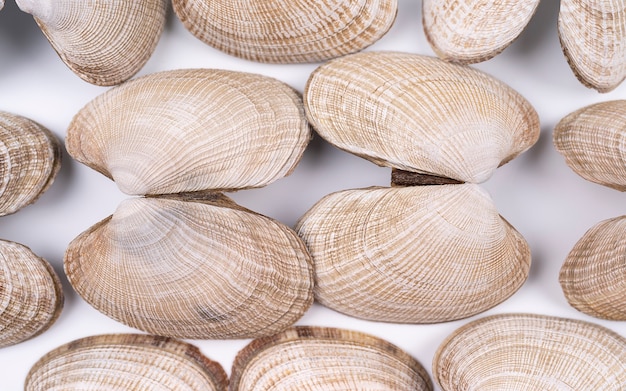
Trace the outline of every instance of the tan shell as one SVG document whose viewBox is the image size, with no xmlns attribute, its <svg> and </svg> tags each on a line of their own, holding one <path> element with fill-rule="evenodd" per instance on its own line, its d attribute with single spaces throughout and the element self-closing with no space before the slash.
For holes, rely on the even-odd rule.
<svg viewBox="0 0 626 391">
<path fill-rule="evenodd" d="M 304 99 L 308 118 L 318 133 L 335 146 L 370 160 L 379 165 L 455 179 L 464 182 L 480 183 L 490 177 L 495 169 L 529 148 L 537 141 L 540 132 L 538 115 L 530 104 L 511 88 L 487 75 L 468 67 L 447 63 L 439 59 L 412 54 L 388 52 L 363 52 L 331 61 L 319 67 L 310 77 L 305 90 Z"/>
<path fill-rule="evenodd" d="M 70 0 L 49 0 L 45 1 L 27 0 L 15 0 L 21 10 L 33 15 L 40 28 L 60 57 L 71 70 L 84 80 L 90 83 L 105 86 L 118 84 L 132 77 L 145 65 L 155 48 L 165 24 L 167 4 L 166 0 L 121 1 L 115 0 L 93 0 L 87 3 Z"/>
<path fill-rule="evenodd" d="M 0 240 L 0 347 L 10 346 L 22 342 L 38 335 L 45 331 L 56 321 L 62 310 L 64 299 L 60 280 L 48 262 L 34 254 L 31 250 L 24 246 L 13 242 Z"/>
<path fill-rule="evenodd" d="M 433 389 L 432 383 L 426 371 L 418 361 L 391 343 L 370 335 L 354 331 L 332 328 L 299 326 L 289 329 L 280 334 L 253 341 L 238 354 L 233 365 L 230 386 L 230 391 L 295 390 L 325 391 L 340 390 L 409 390 L 424 391 Z"/>
<path fill-rule="evenodd" d="M 611 187 L 621 191 L 626 191 L 626 100 L 617 100 L 594 104 L 580 109 L 564 117 L 557 125 L 554 130 L 553 140 L 556 148 L 565 158 L 568 165 L 578 174 L 589 181 Z"/>
<path fill-rule="evenodd" d="M 626 8 L 622 0 L 561 0 L 558 21 L 558 33 L 563 51 L 574 73 L 581 83 L 600 92 L 609 92 L 618 86 L 626 76 L 626 31 L 624 27 L 626 23 Z"/>
<path fill-rule="evenodd" d="M 291 63 L 316 62 L 358 51 L 374 43 L 387 32 L 395 20 L 397 9 L 397 0 L 327 0 L 321 1 L 293 0 L 288 3 L 277 0 L 172 0 L 174 10 L 187 29 L 200 40 L 224 52 L 253 61 L 276 63 Z"/>
<path fill-rule="evenodd" d="M 529 274 L 530 252 L 525 240 L 504 220 L 500 217 L 488 195 L 476 185 L 469 184 L 398 188 L 375 188 L 337 192 L 325 197 L 303 216 L 296 229 L 307 245 L 314 260 L 315 282 L 315 297 L 323 305 L 349 315 L 372 320 L 405 323 L 431 323 L 464 318 L 489 309 L 512 295 L 523 283 Z"/>
<path fill-rule="evenodd" d="M 276 333 L 293 324 L 313 303 L 313 279 L 310 255 L 295 232 L 275 221 L 242 208 L 216 190 L 263 186 L 290 173 L 298 162 L 310 138 L 301 100 L 289 86 L 268 77 L 227 71 L 183 70 L 159 73 L 134 80 L 103 94 L 85 106 L 75 117 L 67 131 L 67 150 L 78 160 L 114 179 L 121 189 L 130 194 L 151 196 L 123 201 L 112 216 L 95 225 L 71 242 L 66 252 L 65 269 L 71 283 L 78 293 L 98 310 L 123 323 L 155 334 L 185 338 L 249 338 Z"/>
<path fill-rule="evenodd" d="M 483 391 L 570 390 L 609 390 L 618 391 L 626 389 L 626 340 L 619 335 L 601 326 L 577 320 L 537 315 L 515 314 L 506 314 L 488 317 L 472 322 L 458 329 L 441 344 L 433 360 L 433 375 L 443 391 L 479 390 Z"/>
<path fill-rule="evenodd" d="M 57 348 L 44 355 L 31 369 L 26 379 L 24 391 L 53 390 L 99 390 L 120 391 L 135 390 L 226 391 L 228 382 L 226 374 L 220 365 L 204 356 L 197 347 L 181 341 L 150 335 L 120 334 L 92 336 L 73 341 Z"/>
<path fill-rule="evenodd" d="M 61 161 L 60 145 L 55 136 L 48 130 L 39 124 L 27 118 L 5 112 L 0 112 L 0 216 L 13 213 L 23 207 L 32 203 L 44 192 L 49 188 L 59 170 Z"/>
<path fill-rule="evenodd" d="M 559 279 L 563 291 L 569 303 L 578 310 L 595 317 L 613 320 L 626 320 L 626 215 L 600 222 L 589 230 L 585 234 L 577 243 L 567 257 L 561 269 Z"/>
<path fill-rule="evenodd" d="M 208 189 L 238 189 L 264 186 L 289 174 L 300 159 L 311 137 L 300 98 L 292 88 L 277 80 L 259 75 L 224 70 L 192 69 L 160 72 L 139 78 L 112 89 L 97 97 L 78 112 L 68 128 L 66 142 L 68 151 L 74 158 L 113 179 L 122 191 L 130 195 L 163 194 L 200 191 Z"/>
<path fill-rule="evenodd" d="M 530 20 L 539 4 L 539 0 L 460 0 L 423 0 L 422 10 L 424 30 L 428 40 L 436 54 L 444 60 L 461 63 L 475 63 L 487 60 L 497 55 L 511 44 L 522 32 Z"/>
</svg>

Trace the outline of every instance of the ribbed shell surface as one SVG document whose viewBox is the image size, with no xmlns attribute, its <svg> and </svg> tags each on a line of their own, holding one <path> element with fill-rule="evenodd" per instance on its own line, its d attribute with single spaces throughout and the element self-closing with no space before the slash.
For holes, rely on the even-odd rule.
<svg viewBox="0 0 626 391">
<path fill-rule="evenodd" d="M 594 104 L 580 109 L 564 117 L 557 125 L 554 130 L 553 139 L 556 149 L 564 156 L 569 167 L 579 175 L 592 182 L 601 184 L 622 191 L 626 191 L 626 100 L 616 100 Z"/>
<path fill-rule="evenodd" d="M 274 63 L 291 63 L 316 62 L 337 57 L 358 51 L 374 43 L 386 33 L 395 21 L 397 6 L 397 0 L 292 0 L 288 2 L 276 0 L 173 0 L 173 9 L 189 31 L 205 43 L 227 53 L 254 61 Z"/>
<path fill-rule="evenodd" d="M 609 92 L 619 85 L 626 76 L 626 11 L 626 2 L 622 0 L 561 0 L 558 21 L 559 36 L 564 53 L 575 75 L 583 84 L 600 92 Z"/>
<path fill-rule="evenodd" d="M 153 53 L 165 24 L 167 4 L 167 0 L 148 0 L 138 1 L 116 0 L 97 0 L 78 2 L 70 0 L 49 0 L 45 2 L 39 2 L 32 0 L 16 0 L 21 9 L 33 15 L 42 31 L 65 64 L 82 79 L 90 83 L 100 85 L 117 85 L 130 78 L 142 68 Z"/>
<path fill-rule="evenodd" d="M 24 117 L 0 111 L 0 216 L 13 213 L 25 206 L 34 202 L 52 183 L 60 167 L 61 156 L 59 143 L 54 135 L 48 130 L 39 124 Z"/>
<path fill-rule="evenodd" d="M 149 335 L 119 334 L 117 335 L 99 335 L 76 340 L 55 349 L 44 355 L 31 369 L 25 381 L 25 391 L 56 390 L 94 391 L 98 390 L 119 391 L 165 391 L 169 390 L 186 391 L 227 391 L 227 375 L 219 364 L 205 357 L 197 347 L 177 340 Z"/>
<path fill-rule="evenodd" d="M 381 165 L 455 179 L 464 182 L 480 183 L 490 177 L 495 169 L 529 148 L 539 138 L 539 116 L 527 101 L 511 88 L 487 75 L 468 67 L 447 63 L 440 59 L 412 54 L 388 52 L 365 52 L 333 60 L 319 67 L 309 78 L 304 95 L 305 106 L 309 120 L 319 134 L 335 146 Z"/>
<path fill-rule="evenodd" d="M 505 314 L 483 318 L 461 327 L 445 340 L 438 349 L 433 362 L 433 375 L 444 391 L 480 390 L 485 391 L 516 391 L 539 390 L 561 391 L 566 390 L 594 390 L 621 391 L 626 389 L 626 340 L 618 334 L 598 325 L 576 320 L 538 315 L 514 314 Z"/>
<path fill-rule="evenodd" d="M 626 320 L 626 215 L 600 222 L 585 233 L 568 255 L 561 269 L 559 279 L 562 289 L 569 303 L 578 310 L 595 317 L 613 320 Z"/>
<path fill-rule="evenodd" d="M 8 346 L 25 341 L 40 334 L 49 328 L 61 313 L 64 299 L 60 280 L 50 265 L 43 259 L 34 254 L 31 250 L 24 246 L 13 242 L 5 241 L 0 241 L 0 347 Z"/>
<path fill-rule="evenodd" d="M 90 304 L 108 316 L 130 326 L 155 334 L 184 338 L 203 339 L 249 338 L 276 333 L 296 322 L 312 304 L 312 268 L 308 253 L 295 233 L 281 224 L 238 207 L 223 195 L 218 200 L 201 202 L 161 198 L 136 198 L 123 201 L 112 216 L 95 225 L 71 242 L 65 255 L 65 271 L 74 289 Z"/>
<path fill-rule="evenodd" d="M 424 0 L 422 4 L 423 23 L 426 36 L 433 49 L 440 58 L 449 61 L 461 63 L 474 63 L 487 60 L 497 55 L 507 47 L 519 36 L 529 22 L 537 7 L 539 0 L 528 0 L 524 1 L 512 0 Z"/>
<path fill-rule="evenodd" d="M 371 320 L 404 323 L 431 323 L 464 318 L 489 309 L 512 295 L 527 279 L 530 263 L 530 252 L 524 238 L 500 217 L 488 195 L 475 184 L 424 186 L 401 188 L 377 188 L 343 191 L 326 196 L 302 217 L 296 229 L 307 245 L 314 260 L 315 284 L 315 297 L 322 304 L 345 314 Z"/>
<path fill-rule="evenodd" d="M 295 390 L 321 391 L 350 390 L 402 390 L 431 391 L 433 387 L 427 372 L 418 361 L 391 343 L 370 335 L 354 331 L 331 328 L 298 326 L 273 336 L 254 340 L 237 355 L 231 373 L 230 391 Z"/>
<path fill-rule="evenodd" d="M 277 80 L 259 75 L 223 70 L 195 69 L 159 72 L 133 80 L 106 92 L 87 104 L 74 118 L 68 129 L 66 141 L 68 152 L 77 160 L 112 178 L 123 192 L 133 195 L 178 193 L 215 189 L 238 189 L 263 186 L 289 174 L 299 161 L 310 138 L 310 131 L 305 117 L 301 99 L 291 87 Z"/>
</svg>

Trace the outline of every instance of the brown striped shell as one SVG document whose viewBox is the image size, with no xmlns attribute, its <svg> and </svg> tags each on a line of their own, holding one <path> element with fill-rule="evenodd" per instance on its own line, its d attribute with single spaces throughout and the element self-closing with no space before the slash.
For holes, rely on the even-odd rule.
<svg viewBox="0 0 626 391">
<path fill-rule="evenodd" d="M 218 191 L 263 186 L 290 173 L 298 162 L 310 138 L 300 98 L 291 88 L 278 81 L 264 76 L 217 70 L 181 70 L 158 73 L 134 80 L 101 95 L 85 106 L 74 118 L 67 133 L 67 149 L 74 158 L 110 177 L 128 194 L 149 196 L 124 200 L 113 215 L 90 228 L 70 243 L 65 256 L 65 270 L 72 285 L 84 299 L 105 314 L 128 325 L 155 334 L 185 338 L 247 338 L 276 333 L 294 323 L 312 305 L 312 269 L 310 257 L 303 243 L 292 230 L 276 221 L 244 209 Z"/>
<path fill-rule="evenodd" d="M 621 336 L 601 326 L 583 321 L 539 315 L 515 314 L 502 314 L 479 319 L 459 328 L 441 344 L 433 359 L 433 375 L 443 391 L 479 390 L 483 391 L 570 390 L 607 390 L 618 391 L 626 389 L 626 340 Z"/>
<path fill-rule="evenodd" d="M 55 136 L 48 130 L 39 124 L 24 117 L 5 112 L 0 112 L 0 216 L 11 214 L 37 200 L 39 196 L 49 188 L 59 170 L 61 161 L 60 145 Z"/>
<path fill-rule="evenodd" d="M 626 31 L 624 27 L 626 23 L 626 6 L 622 0 L 561 0 L 559 9 L 558 26 L 559 37 L 563 51 L 575 75 L 583 84 L 600 92 L 608 92 L 619 86 L 626 76 Z"/>
<path fill-rule="evenodd" d="M 229 391 L 296 390 L 324 391 L 343 390 L 414 390 L 433 391 L 432 383 L 426 371 L 418 361 L 394 345 L 382 339 L 363 333 L 349 330 L 332 328 L 300 326 L 288 329 L 277 335 L 254 340 L 238 354 L 233 364 Z"/>
<path fill-rule="evenodd" d="M 226 374 L 220 365 L 204 356 L 197 347 L 184 342 L 168 338 L 150 335 L 128 334 L 91 336 L 70 342 L 51 351 L 38 360 L 31 369 L 26 378 L 24 391 L 47 390 L 99 390 L 120 391 L 135 390 L 226 391 L 228 382 Z"/>
<path fill-rule="evenodd" d="M 79 2 L 68 0 L 50 0 L 43 2 L 32 0 L 15 0 L 22 11 L 33 15 L 42 31 L 65 64 L 82 79 L 93 84 L 106 86 L 119 84 L 135 75 L 147 62 L 155 48 L 165 24 L 167 4 L 166 0 L 122 1 L 118 0 L 95 0 L 88 2 Z"/>
<path fill-rule="evenodd" d="M 525 1 L 509 0 L 424 0 L 422 10 L 424 30 L 427 38 L 436 54 L 444 60 L 460 63 L 475 63 L 487 60 L 497 55 L 511 44 L 522 32 L 530 20 L 539 4 L 539 0 L 529 0 Z"/>
<path fill-rule="evenodd" d="M 174 10 L 187 29 L 196 37 L 209 45 L 227 53 L 250 60 L 271 63 L 291 63 L 316 62 L 358 51 L 374 43 L 387 32 L 395 20 L 397 9 L 397 0 L 325 0 L 321 1 L 301 0 L 293 0 L 288 3 L 277 0 L 176 0 L 172 2 Z"/>
<path fill-rule="evenodd" d="M 10 346 L 22 342 L 38 335 L 45 331 L 56 321 L 62 310 L 64 299 L 60 280 L 48 262 L 34 254 L 30 249 L 20 244 L 8 241 L 0 240 L 0 347 Z"/>
</svg>

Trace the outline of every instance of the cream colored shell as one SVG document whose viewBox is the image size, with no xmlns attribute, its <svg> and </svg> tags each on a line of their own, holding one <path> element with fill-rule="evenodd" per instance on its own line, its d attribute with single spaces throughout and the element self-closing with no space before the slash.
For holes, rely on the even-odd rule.
<svg viewBox="0 0 626 391">
<path fill-rule="evenodd" d="M 558 25 L 559 37 L 563 51 L 575 75 L 583 84 L 600 92 L 609 92 L 618 86 L 626 76 L 626 31 L 624 27 L 626 23 L 626 5 L 623 0 L 561 0 L 559 10 Z"/>
<path fill-rule="evenodd" d="M 559 280 L 565 296 L 570 304 L 577 309 L 587 314 L 595 317 L 613 320 L 626 320 L 626 216 L 602 221 L 587 231 L 570 252 L 561 268 Z"/>
<path fill-rule="evenodd" d="M 479 183 L 489 178 L 495 169 L 529 148 L 538 138 L 540 129 L 538 115 L 528 101 L 503 83 L 483 73 L 467 67 L 447 63 L 439 59 L 412 54 L 389 52 L 369 52 L 351 55 L 331 61 L 319 67 L 309 78 L 304 95 L 307 116 L 318 133 L 335 146 L 384 166 L 450 178 L 465 182 Z"/>
<path fill-rule="evenodd" d="M 578 174 L 589 181 L 607 186 L 622 191 L 626 191 L 626 99 L 597 103 L 577 110 L 563 118 L 554 129 L 553 139 L 555 147 L 565 158 L 567 164 Z"/>
<path fill-rule="evenodd" d="M 228 382 L 226 374 L 220 365 L 204 356 L 197 347 L 181 341 L 151 335 L 120 334 L 116 335 L 101 335 L 84 338 L 70 342 L 51 351 L 38 360 L 27 375 L 24 391 L 53 390 L 70 390 L 93 391 L 98 390 L 119 391 L 135 390 L 226 391 Z"/>
<path fill-rule="evenodd" d="M 44 332 L 56 321 L 62 310 L 64 299 L 60 280 L 48 262 L 34 254 L 30 249 L 20 244 L 0 239 L 0 347 L 10 346 L 32 338 Z"/>
<path fill-rule="evenodd" d="M 523 1 L 509 0 L 423 0 L 422 5 L 423 24 L 426 36 L 432 48 L 439 57 L 445 60 L 460 63 L 475 63 L 487 60 L 497 55 L 511 44 L 522 32 L 530 20 L 539 4 L 539 0 L 529 0 Z"/>
<path fill-rule="evenodd" d="M 443 391 L 479 390 L 483 391 L 570 390 L 608 390 L 617 391 L 626 389 L 626 340 L 619 335 L 599 325 L 576 320 L 538 315 L 516 314 L 503 314 L 479 319 L 459 328 L 441 344 L 433 359 L 433 375 Z"/>
<path fill-rule="evenodd" d="M 135 75 L 147 62 L 155 48 L 165 24 L 167 4 L 166 0 L 125 1 L 121 0 L 94 0 L 87 2 L 78 2 L 71 0 L 48 0 L 44 1 L 26 0 L 16 0 L 19 7 L 25 12 L 32 14 L 42 31 L 65 64 L 82 79 L 90 83 L 105 86 L 119 84 Z"/>
<path fill-rule="evenodd" d="M 39 196 L 49 188 L 60 168 L 61 156 L 59 142 L 52 133 L 41 125 L 27 118 L 6 112 L 0 112 L 0 216 L 11 214 L 37 200 Z"/>
<path fill-rule="evenodd" d="M 267 77 L 230 71 L 196 69 L 163 72 L 136 79 L 106 92 L 89 103 L 75 116 L 67 132 L 66 147 L 74 158 L 114 179 L 121 189 L 129 194 L 148 196 L 123 201 L 113 215 L 90 228 L 70 243 L 65 256 L 65 270 L 72 285 L 81 296 L 98 310 L 123 323 L 151 333 L 184 338 L 249 338 L 276 333 L 289 326 L 301 317 L 313 302 L 312 262 L 303 242 L 292 230 L 275 221 L 240 207 L 217 190 L 263 186 L 290 173 L 298 162 L 310 138 L 310 132 L 299 96 L 287 85 Z"/>
<path fill-rule="evenodd" d="M 287 3 L 278 0 L 175 0 L 172 2 L 174 10 L 187 29 L 196 37 L 209 45 L 227 53 L 253 61 L 276 63 L 291 63 L 316 62 L 358 51 L 372 44 L 383 36 L 394 23 L 397 11 L 397 0 L 292 0 Z"/>
<path fill-rule="evenodd" d="M 433 391 L 432 383 L 427 372 L 418 361 L 394 345 L 384 340 L 367 334 L 349 330 L 332 328 L 299 326 L 286 330 L 280 334 L 255 340 L 245 347 L 237 356 L 233 364 L 230 386 L 230 391 L 295 390 L 325 391 L 342 390 L 400 390 Z"/>
<path fill-rule="evenodd" d="M 322 304 L 348 315 L 371 320 L 404 323 L 432 323 L 464 318 L 489 309 L 512 295 L 527 280 L 530 264 L 530 251 L 522 236 L 500 217 L 488 195 L 476 185 L 470 184 L 422 186 L 402 188 L 376 188 L 342 191 L 325 197 L 303 216 L 296 229 L 309 248 L 314 261 L 316 299 Z"/>
</svg>

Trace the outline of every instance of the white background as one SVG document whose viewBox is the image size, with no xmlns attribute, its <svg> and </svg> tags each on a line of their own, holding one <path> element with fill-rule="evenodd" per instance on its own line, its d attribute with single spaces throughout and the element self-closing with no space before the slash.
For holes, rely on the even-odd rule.
<svg viewBox="0 0 626 391">
<path fill-rule="evenodd" d="M 403 325 L 379 323 L 353 319 L 315 304 L 297 324 L 334 326 L 360 330 L 382 337 L 408 351 L 430 371 L 434 351 L 448 334 L 469 320 L 496 313 L 523 312 L 561 316 L 592 321 L 626 335 L 626 322 L 601 321 L 578 312 L 567 304 L 558 283 L 558 271 L 568 252 L 588 228 L 602 220 L 624 214 L 626 210 L 626 194 L 583 180 L 571 171 L 552 145 L 552 131 L 557 122 L 568 113 L 591 103 L 626 98 L 626 83 L 609 94 L 600 94 L 581 85 L 574 76 L 561 52 L 556 29 L 559 4 L 557 0 L 543 0 L 531 22 L 517 41 L 496 58 L 475 66 L 510 85 L 528 99 L 539 114 L 543 129 L 538 143 L 523 155 L 499 169 L 483 186 L 491 195 L 500 212 L 528 241 L 532 251 L 533 262 L 528 280 L 522 288 L 507 301 L 484 313 L 465 320 L 433 325 Z M 126 198 L 108 178 L 72 160 L 64 151 L 62 168 L 54 184 L 36 203 L 0 220 L 0 238 L 25 244 L 53 265 L 64 283 L 65 307 L 58 321 L 44 334 L 15 346 L 0 349 L 0 390 L 21 390 L 28 369 L 46 352 L 71 340 L 95 334 L 138 331 L 111 320 L 88 305 L 73 291 L 63 273 L 62 260 L 66 246 L 78 234 L 114 211 L 118 203 Z M 0 14 L 0 109 L 28 117 L 46 126 L 62 140 L 73 115 L 90 100 L 108 89 L 91 85 L 78 78 L 63 64 L 29 15 L 19 12 L 13 0 L 9 0 Z M 278 220 L 290 226 L 322 196 L 337 190 L 389 184 L 390 171 L 343 152 L 316 137 L 293 174 L 262 189 L 247 190 L 230 195 L 240 204 Z M 229 69 L 259 73 L 277 78 L 302 91 L 308 76 L 320 64 L 282 65 L 259 64 L 229 56 L 206 45 L 188 33 L 174 14 L 170 13 L 167 25 L 154 54 L 139 75 L 162 70 L 197 67 Z M 393 50 L 433 55 L 422 28 L 420 2 L 416 0 L 399 0 L 398 17 L 393 27 L 382 39 L 366 50 Z M 222 364 L 228 373 L 234 356 L 249 340 L 201 341 L 192 341 L 210 358 Z"/>
</svg>

